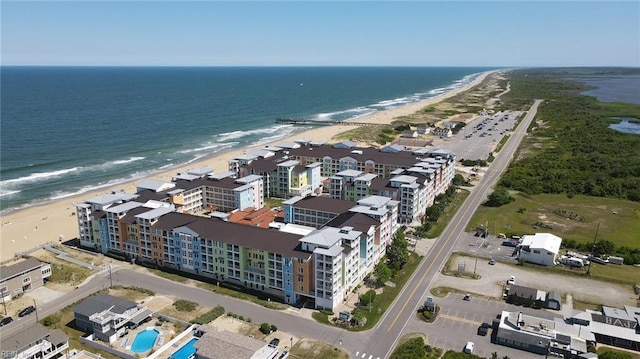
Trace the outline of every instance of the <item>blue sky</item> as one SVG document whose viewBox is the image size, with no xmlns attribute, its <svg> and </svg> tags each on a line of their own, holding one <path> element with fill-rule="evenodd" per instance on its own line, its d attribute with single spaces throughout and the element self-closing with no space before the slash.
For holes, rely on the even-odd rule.
<svg viewBox="0 0 640 359">
<path fill-rule="evenodd" d="M 582 66 L 640 66 L 640 1 L 610 2 L 502 1 L 498 2 L 464 1 L 316 2 L 305 1 L 291 2 L 217 2 L 211 1 L 189 2 L 141 1 L 133 2 L 99 1 L 50 1 L 32 2 L 3 0 L 1 11 L 1 60 L 4 65 L 254 66 Z"/>
</svg>

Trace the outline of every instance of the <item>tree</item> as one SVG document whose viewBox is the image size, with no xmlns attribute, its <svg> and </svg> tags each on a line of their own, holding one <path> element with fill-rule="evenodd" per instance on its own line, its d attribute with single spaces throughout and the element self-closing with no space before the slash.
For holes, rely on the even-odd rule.
<svg viewBox="0 0 640 359">
<path fill-rule="evenodd" d="M 360 296 L 360 304 L 364 306 L 369 306 L 375 300 L 376 294 L 375 290 L 369 290 L 364 294 Z"/>
<path fill-rule="evenodd" d="M 392 271 L 387 265 L 384 261 L 381 261 L 376 265 L 375 270 L 375 275 L 378 283 L 382 285 L 390 280 L 392 273 Z"/>
<path fill-rule="evenodd" d="M 485 206 L 492 207 L 499 207 L 506 204 L 513 202 L 515 199 L 511 197 L 507 189 L 503 187 L 498 187 L 495 191 L 488 196 L 488 200 L 484 204 Z"/>
<path fill-rule="evenodd" d="M 396 270 L 401 269 L 408 260 L 409 254 L 407 243 L 404 233 L 399 229 L 395 234 L 391 244 L 387 249 L 387 258 L 390 268 Z"/>
<path fill-rule="evenodd" d="M 607 351 L 600 354 L 598 354 L 598 358 L 603 359 L 632 359 L 632 358 L 631 354 L 619 351 Z"/>
</svg>

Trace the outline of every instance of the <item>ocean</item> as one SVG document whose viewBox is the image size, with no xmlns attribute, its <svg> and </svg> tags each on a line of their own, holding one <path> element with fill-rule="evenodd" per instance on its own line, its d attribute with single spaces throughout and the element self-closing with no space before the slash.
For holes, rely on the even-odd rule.
<svg viewBox="0 0 640 359">
<path fill-rule="evenodd" d="M 355 118 L 428 98 L 465 85 L 492 68 L 400 67 L 205 67 L 0 67 L 0 81 L 2 85 L 0 143 L 0 211 L 5 212 L 151 175 L 156 172 L 197 160 L 226 150 L 270 142 L 304 130 L 300 127 L 274 124 L 276 118 L 297 118 L 321 121 L 338 121 Z"/>
</svg>

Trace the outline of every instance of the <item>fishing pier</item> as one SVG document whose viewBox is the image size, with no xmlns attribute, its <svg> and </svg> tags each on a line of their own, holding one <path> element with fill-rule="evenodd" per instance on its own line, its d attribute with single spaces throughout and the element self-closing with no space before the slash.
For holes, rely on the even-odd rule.
<svg viewBox="0 0 640 359">
<path fill-rule="evenodd" d="M 317 121 L 300 119 L 278 118 L 275 120 L 276 124 L 287 124 L 297 126 L 332 126 L 336 125 L 351 126 L 379 126 L 379 124 L 371 123 L 360 122 L 348 121 Z"/>
</svg>

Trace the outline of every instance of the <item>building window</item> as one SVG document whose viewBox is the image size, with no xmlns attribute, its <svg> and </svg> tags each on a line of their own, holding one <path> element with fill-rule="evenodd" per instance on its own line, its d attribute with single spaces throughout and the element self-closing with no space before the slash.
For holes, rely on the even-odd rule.
<svg viewBox="0 0 640 359">
<path fill-rule="evenodd" d="M 298 273 L 304 273 L 304 268 L 302 267 L 298 267 Z"/>
<path fill-rule="evenodd" d="M 23 284 L 25 284 L 31 282 L 31 278 L 29 277 L 23 279 Z"/>
</svg>

